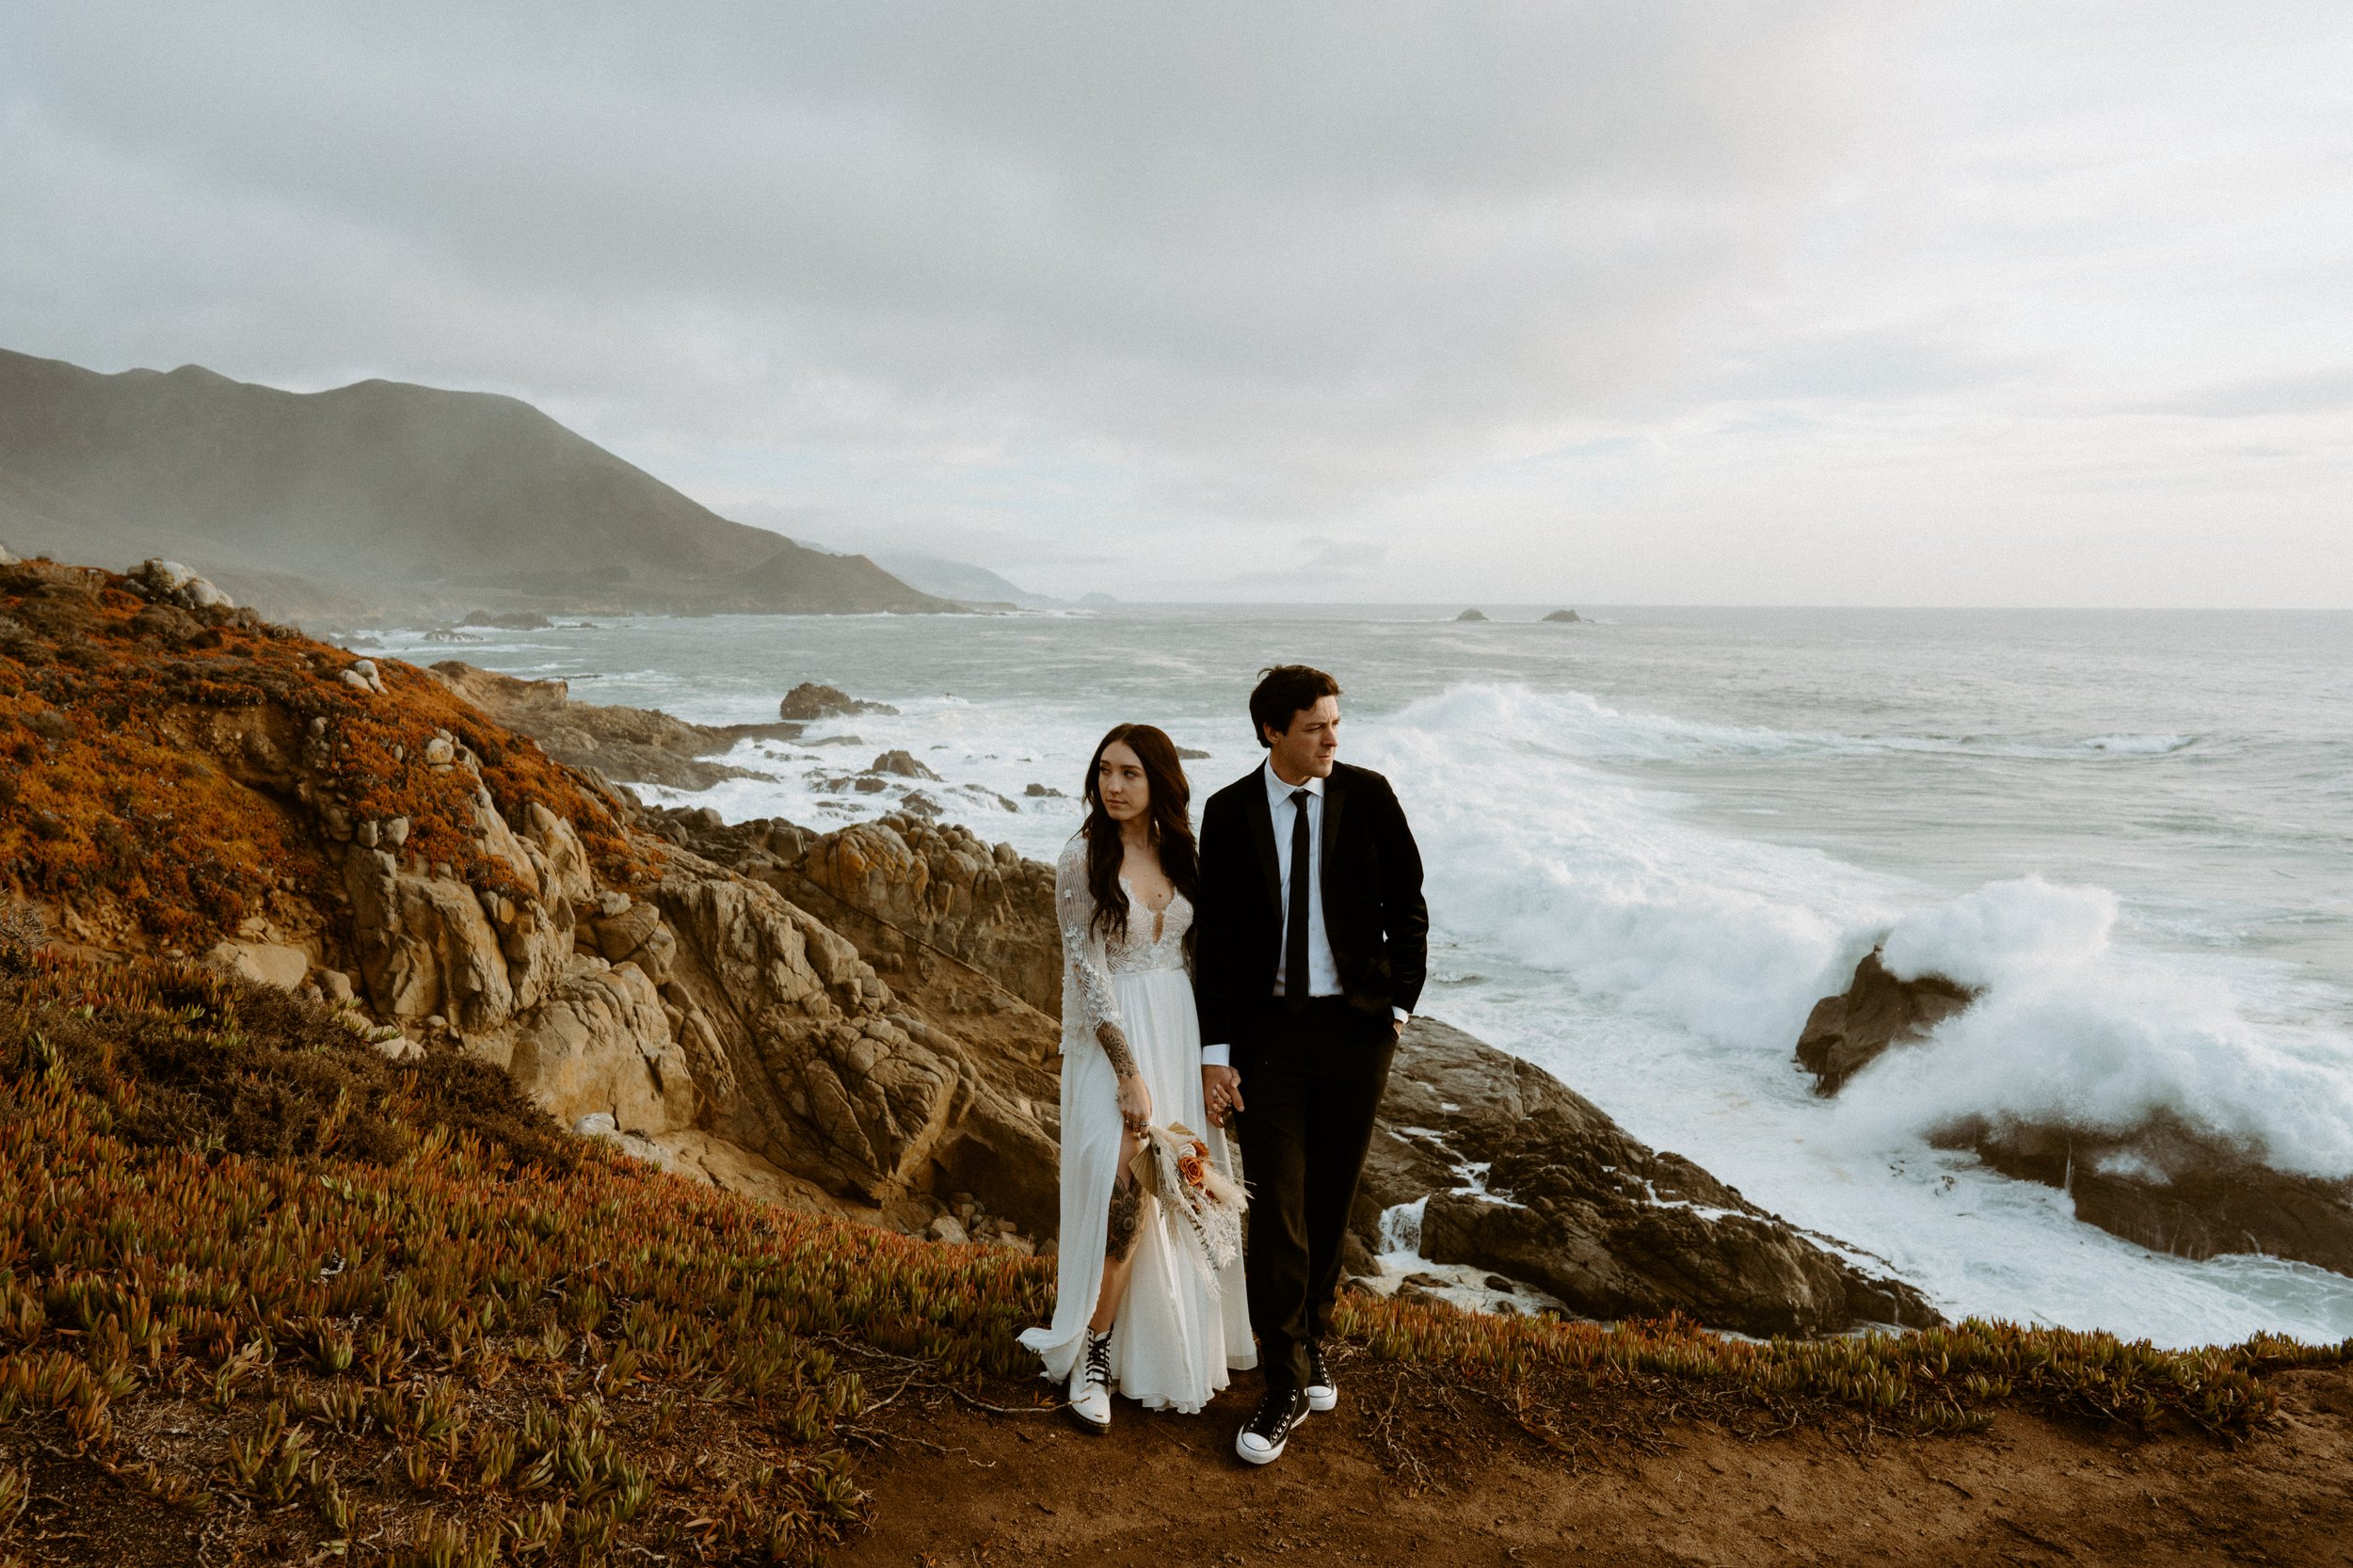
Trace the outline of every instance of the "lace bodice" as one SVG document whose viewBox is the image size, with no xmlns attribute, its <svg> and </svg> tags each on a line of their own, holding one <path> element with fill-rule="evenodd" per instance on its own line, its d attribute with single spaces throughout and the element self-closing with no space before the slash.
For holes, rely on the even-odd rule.
<svg viewBox="0 0 2353 1568">
<path fill-rule="evenodd" d="M 1108 937 L 1094 925 L 1095 902 L 1087 878 L 1086 840 L 1082 836 L 1074 837 L 1057 860 L 1056 903 L 1064 960 L 1064 1031 L 1065 1048 L 1078 1039 L 1095 1040 L 1098 1026 L 1106 1022 L 1125 1028 L 1111 983 L 1112 975 L 1185 969 L 1184 937 L 1193 920 L 1193 906 L 1181 893 L 1174 893 L 1168 906 L 1157 917 L 1129 890 L 1130 910 L 1127 936 Z"/>
<path fill-rule="evenodd" d="M 1193 920 L 1193 906 L 1181 892 L 1173 892 L 1170 904 L 1157 916 L 1145 907 L 1123 876 L 1122 883 L 1131 901 L 1127 936 L 1108 939 L 1106 945 L 1109 970 L 1114 974 L 1186 968 L 1183 942 Z"/>
</svg>

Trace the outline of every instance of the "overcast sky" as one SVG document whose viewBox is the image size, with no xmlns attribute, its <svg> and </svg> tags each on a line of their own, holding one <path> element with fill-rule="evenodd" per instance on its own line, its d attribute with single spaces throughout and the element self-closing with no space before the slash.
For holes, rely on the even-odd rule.
<svg viewBox="0 0 2353 1568">
<path fill-rule="evenodd" d="M 0 345 L 108 370 L 188 363 L 306 391 L 373 376 L 517 393 L 726 514 L 837 548 L 921 550 L 989 565 L 1036 591 L 1176 598 L 1849 604 L 2353 604 L 2353 4 L 2257 0 L 1910 4 L 971 5 L 131 5 L 78 0 L 0 11 Z"/>
</svg>

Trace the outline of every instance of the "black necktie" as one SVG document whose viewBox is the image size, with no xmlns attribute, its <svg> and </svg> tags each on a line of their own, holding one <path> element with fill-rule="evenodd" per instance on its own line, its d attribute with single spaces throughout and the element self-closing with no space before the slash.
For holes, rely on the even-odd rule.
<svg viewBox="0 0 2353 1568">
<path fill-rule="evenodd" d="M 1311 792 L 1300 788 L 1289 796 L 1295 814 L 1291 831 L 1288 907 L 1286 913 L 1285 955 L 1286 1002 L 1289 1012 L 1305 1011 L 1309 998 L 1308 961 L 1308 914 L 1312 856 L 1308 809 Z"/>
</svg>

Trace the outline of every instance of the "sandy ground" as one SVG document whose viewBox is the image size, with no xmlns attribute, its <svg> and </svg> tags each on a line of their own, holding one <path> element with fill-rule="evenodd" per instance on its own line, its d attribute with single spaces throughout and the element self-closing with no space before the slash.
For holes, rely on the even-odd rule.
<svg viewBox="0 0 2353 1568">
<path fill-rule="evenodd" d="M 1154 1416 L 1122 1400 L 1112 1435 L 1091 1438 L 1054 1416 L 935 1411 L 860 1464 L 860 1480 L 876 1495 L 877 1527 L 838 1560 L 860 1565 L 1397 1563 L 1478 1568 L 1493 1564 L 2353 1564 L 2353 1371 L 2281 1375 L 2282 1412 L 2259 1436 L 2233 1449 L 2194 1436 L 2142 1438 L 2006 1412 L 1989 1432 L 1956 1438 L 1836 1438 L 1812 1430 L 1750 1441 L 1706 1426 L 1668 1426 L 1657 1453 L 1624 1448 L 1577 1467 L 1540 1456 L 1530 1444 L 1490 1436 L 1435 1486 L 1417 1491 L 1380 1464 L 1368 1416 L 1350 1406 L 1307 1420 L 1283 1462 L 1255 1472 L 1233 1459 L 1229 1447 L 1256 1379 L 1198 1417 Z"/>
</svg>

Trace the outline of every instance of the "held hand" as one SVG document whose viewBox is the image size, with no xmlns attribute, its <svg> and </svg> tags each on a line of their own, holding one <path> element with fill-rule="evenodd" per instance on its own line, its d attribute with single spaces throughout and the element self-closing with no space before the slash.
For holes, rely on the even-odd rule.
<svg viewBox="0 0 2353 1568">
<path fill-rule="evenodd" d="M 1152 1097 L 1148 1087 L 1139 1075 L 1121 1075 L 1118 1080 L 1118 1106 L 1123 1122 L 1128 1133 L 1140 1134 L 1151 1125 L 1153 1114 Z"/>
<path fill-rule="evenodd" d="M 1208 1118 L 1213 1127 L 1225 1128 L 1229 1112 L 1244 1110 L 1239 1073 L 1229 1065 L 1205 1064 L 1201 1070 L 1205 1103 Z"/>
</svg>

